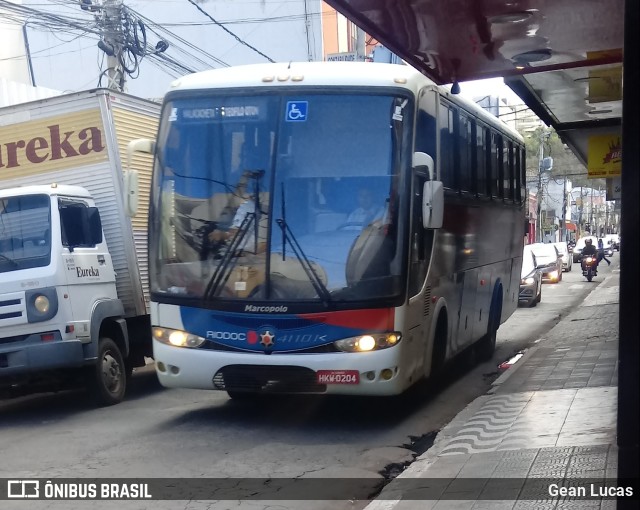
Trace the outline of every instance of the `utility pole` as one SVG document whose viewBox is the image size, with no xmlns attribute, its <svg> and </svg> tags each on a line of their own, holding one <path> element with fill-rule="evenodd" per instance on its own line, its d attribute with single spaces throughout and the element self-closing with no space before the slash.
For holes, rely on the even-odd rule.
<svg viewBox="0 0 640 510">
<path fill-rule="evenodd" d="M 601 186 L 599 186 L 598 191 L 598 196 L 596 214 L 596 222 L 598 226 L 597 230 L 597 234 L 598 238 L 603 236 L 602 231 L 601 221 L 602 211 L 602 205 L 601 203 L 602 199 Z"/>
<path fill-rule="evenodd" d="M 123 0 L 81 0 L 81 9 L 96 13 L 95 19 L 102 31 L 102 36 L 97 46 L 107 55 L 107 68 L 105 72 L 108 81 L 107 88 L 120 91 L 124 91 L 126 74 L 123 68 L 123 56 L 125 48 L 124 39 L 124 32 L 122 24 L 123 16 Z"/>
<path fill-rule="evenodd" d="M 590 229 L 590 233 L 592 236 L 594 232 L 593 215 L 593 195 L 594 189 L 595 188 L 591 187 L 590 206 L 589 219 Z"/>
<path fill-rule="evenodd" d="M 562 213 L 560 233 L 560 242 L 566 241 L 566 222 L 567 200 L 567 181 L 566 168 L 565 171 L 563 186 L 563 194 Z"/>
<path fill-rule="evenodd" d="M 311 23 L 308 8 L 307 0 L 304 0 L 304 12 L 305 28 L 307 47 L 307 53 L 308 53 L 307 57 L 309 62 L 313 61 L 313 55 L 311 37 L 310 31 L 311 29 Z"/>
<path fill-rule="evenodd" d="M 543 196 L 542 185 L 543 158 L 544 154 L 543 139 L 543 135 L 541 135 L 539 150 L 539 167 L 538 178 L 537 201 L 537 219 L 536 226 L 537 224 L 536 242 L 543 242 L 542 227 L 542 200 Z"/>
<path fill-rule="evenodd" d="M 356 61 L 364 61 L 366 58 L 366 47 L 365 34 L 364 30 L 357 26 L 356 37 Z"/>
<path fill-rule="evenodd" d="M 112 48 L 111 54 L 107 53 L 107 64 L 108 88 L 116 90 L 123 91 L 125 83 L 125 74 L 120 63 L 121 57 L 123 51 L 122 38 L 121 12 L 122 8 L 122 0 L 104 0 L 103 17 L 104 40 L 108 48 Z"/>
<path fill-rule="evenodd" d="M 583 209 L 583 188 L 584 187 L 580 186 L 580 193 L 578 209 L 578 233 L 580 237 L 583 235 L 582 223 Z"/>
<path fill-rule="evenodd" d="M 538 242 L 543 242 L 542 206 L 543 198 L 542 175 L 544 168 L 544 141 L 550 137 L 550 133 L 542 131 L 540 135 L 539 158 L 538 186 L 537 195 L 537 208 L 538 212 L 537 217 L 537 229 L 536 238 Z"/>
</svg>

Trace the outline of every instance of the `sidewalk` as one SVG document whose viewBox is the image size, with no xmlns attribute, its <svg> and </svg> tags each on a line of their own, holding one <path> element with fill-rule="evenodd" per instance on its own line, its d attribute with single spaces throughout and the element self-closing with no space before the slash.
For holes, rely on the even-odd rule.
<svg viewBox="0 0 640 510">
<path fill-rule="evenodd" d="M 616 499 L 562 497 L 549 495 L 549 485 L 555 483 L 567 487 L 583 484 L 582 479 L 593 479 L 607 487 L 617 476 L 616 426 L 617 422 L 617 384 L 619 271 L 608 275 L 573 312 L 562 320 L 542 338 L 512 367 L 495 381 L 489 393 L 476 399 L 439 433 L 432 447 L 384 489 L 378 498 L 367 506 L 366 510 L 401 510 L 552 509 L 561 508 L 590 509 L 616 509 Z M 601 482 L 605 478 L 610 479 L 608 484 Z"/>
</svg>

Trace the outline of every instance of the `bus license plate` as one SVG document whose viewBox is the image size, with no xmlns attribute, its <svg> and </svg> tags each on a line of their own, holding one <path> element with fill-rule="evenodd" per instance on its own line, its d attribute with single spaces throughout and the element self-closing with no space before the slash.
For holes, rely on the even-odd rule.
<svg viewBox="0 0 640 510">
<path fill-rule="evenodd" d="M 317 382 L 320 384 L 359 384 L 359 372 L 355 370 L 319 370 L 317 373 Z"/>
</svg>

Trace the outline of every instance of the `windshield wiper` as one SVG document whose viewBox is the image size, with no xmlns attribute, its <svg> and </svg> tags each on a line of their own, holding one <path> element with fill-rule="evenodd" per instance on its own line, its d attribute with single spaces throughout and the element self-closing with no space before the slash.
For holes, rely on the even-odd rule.
<svg viewBox="0 0 640 510">
<path fill-rule="evenodd" d="M 205 300 L 216 296 L 219 288 L 224 287 L 231 274 L 232 269 L 235 265 L 234 259 L 238 259 L 237 255 L 245 237 L 255 220 L 256 214 L 248 212 L 231 240 L 223 257 L 207 285 L 204 295 Z"/>
<path fill-rule="evenodd" d="M 299 244 L 289 226 L 284 218 L 276 219 L 276 222 L 282 230 L 283 246 L 288 240 L 296 257 L 300 263 L 308 278 L 318 295 L 326 306 L 332 301 L 331 295 L 326 286 L 318 275 L 313 266 Z"/>
</svg>

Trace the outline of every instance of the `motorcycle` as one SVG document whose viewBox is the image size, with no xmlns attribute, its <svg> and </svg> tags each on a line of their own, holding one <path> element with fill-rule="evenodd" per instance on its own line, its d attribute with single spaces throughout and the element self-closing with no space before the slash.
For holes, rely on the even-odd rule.
<svg viewBox="0 0 640 510">
<path fill-rule="evenodd" d="M 588 255 L 583 257 L 582 258 L 581 263 L 582 273 L 587 279 L 587 281 L 591 282 L 594 276 L 597 276 L 597 272 L 596 268 L 597 264 L 597 255 Z"/>
</svg>

